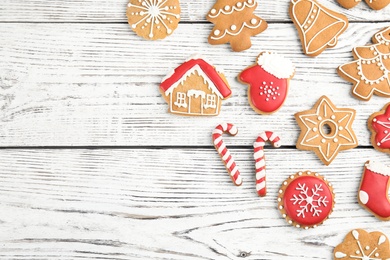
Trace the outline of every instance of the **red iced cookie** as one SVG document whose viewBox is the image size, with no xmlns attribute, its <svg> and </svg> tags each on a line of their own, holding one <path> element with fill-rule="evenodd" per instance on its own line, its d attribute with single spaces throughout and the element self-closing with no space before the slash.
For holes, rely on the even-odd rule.
<svg viewBox="0 0 390 260">
<path fill-rule="evenodd" d="M 258 114 L 270 114 L 276 112 L 283 104 L 287 96 L 290 80 L 294 75 L 295 69 L 293 65 L 290 61 L 275 53 L 263 52 L 259 56 L 256 64 L 247 68 L 239 74 L 238 79 L 241 82 L 249 85 L 248 92 L 248 99 L 251 106 Z"/>
<path fill-rule="evenodd" d="M 371 115 L 368 121 L 368 127 L 372 134 L 371 138 L 371 142 L 375 149 L 386 153 L 390 153 L 390 104 L 388 102 L 382 110 Z"/>
<path fill-rule="evenodd" d="M 328 181 L 317 173 L 307 172 L 300 172 L 289 177 L 283 184 L 279 191 L 278 204 L 279 209 L 287 222 L 297 227 L 307 229 L 310 227 L 315 227 L 320 224 L 321 224 L 326 220 L 333 210 L 334 202 L 334 196 L 333 189 Z"/>
</svg>

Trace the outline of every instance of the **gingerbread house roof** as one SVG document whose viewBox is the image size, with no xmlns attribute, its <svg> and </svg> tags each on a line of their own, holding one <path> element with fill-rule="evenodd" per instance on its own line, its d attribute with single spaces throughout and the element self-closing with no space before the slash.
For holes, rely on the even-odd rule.
<svg viewBox="0 0 390 260">
<path fill-rule="evenodd" d="M 213 89 L 213 91 L 221 97 L 226 98 L 231 95 L 231 91 L 227 83 L 223 80 L 214 67 L 202 59 L 197 58 L 195 59 L 191 59 L 187 61 L 175 69 L 173 73 L 165 78 L 160 85 L 161 90 L 168 94 L 172 93 L 172 90 L 185 80 L 188 76 L 192 74 L 195 69 L 198 73 L 204 78 L 205 82 L 209 83 L 208 87 Z"/>
</svg>

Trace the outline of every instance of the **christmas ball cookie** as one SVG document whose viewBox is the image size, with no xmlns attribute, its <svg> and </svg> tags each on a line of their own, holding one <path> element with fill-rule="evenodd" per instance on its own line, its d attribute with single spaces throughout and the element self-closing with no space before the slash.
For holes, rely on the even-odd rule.
<svg viewBox="0 0 390 260">
<path fill-rule="evenodd" d="M 299 172 L 294 175 L 292 175 L 284 181 L 279 191 L 278 202 L 278 207 L 282 215 L 288 223 L 296 227 L 306 229 L 317 226 L 323 223 L 329 216 L 332 213 L 335 202 L 334 201 L 334 192 L 331 184 L 323 177 L 317 173 L 307 171 L 303 172 Z"/>
<path fill-rule="evenodd" d="M 257 63 L 247 68 L 239 74 L 238 79 L 241 82 L 248 85 L 248 100 L 252 108 L 259 114 L 270 114 L 279 110 L 283 104 L 287 96 L 290 81 L 293 77 L 295 72 L 295 68 L 291 61 L 276 53 L 262 52 L 257 59 Z"/>
<path fill-rule="evenodd" d="M 336 246 L 333 252 L 334 259 L 349 260 L 359 259 L 366 260 L 384 260 L 390 258 L 390 246 L 388 238 L 382 233 L 377 231 L 368 233 L 368 232 L 362 229 L 355 229 L 348 233 L 342 243 Z"/>
<path fill-rule="evenodd" d="M 128 22 L 135 33 L 139 36 L 149 40 L 154 40 L 163 39 L 173 33 L 173 32 L 178 26 L 180 19 L 180 6 L 178 0 L 130 0 L 126 14 L 127 14 Z"/>
</svg>

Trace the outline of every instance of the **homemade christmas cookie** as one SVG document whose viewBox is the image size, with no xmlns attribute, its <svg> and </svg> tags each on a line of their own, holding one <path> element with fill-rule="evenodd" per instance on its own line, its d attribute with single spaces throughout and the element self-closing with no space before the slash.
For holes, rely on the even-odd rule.
<svg viewBox="0 0 390 260">
<path fill-rule="evenodd" d="M 354 84 L 352 90 L 352 94 L 359 99 L 367 101 L 375 94 L 379 96 L 390 97 L 390 81 L 389 77 L 390 69 L 390 27 L 382 30 L 375 34 L 373 38 L 374 44 L 365 46 L 355 47 L 353 50 L 354 61 L 339 66 L 338 73 L 343 79 Z"/>
<path fill-rule="evenodd" d="M 326 96 L 322 96 L 317 102 L 311 110 L 300 112 L 295 114 L 296 120 L 301 130 L 301 132 L 296 145 L 297 149 L 314 151 L 324 164 L 329 165 L 336 157 L 339 151 L 355 148 L 358 144 L 354 131 L 352 130 L 352 126 L 355 116 L 355 110 L 344 108 L 337 108 Z"/>
<path fill-rule="evenodd" d="M 341 244 L 337 245 L 333 251 L 334 259 L 351 260 L 359 259 L 364 260 L 384 260 L 389 259 L 390 255 L 389 240 L 383 233 L 379 232 L 373 232 L 369 233 L 364 230 L 360 229 L 356 229 L 348 233 Z"/>
<path fill-rule="evenodd" d="M 365 1 L 369 7 L 375 10 L 379 10 L 385 8 L 390 2 L 390 0 L 365 0 Z M 338 0 L 339 4 L 345 8 L 349 9 L 354 7 L 362 1 L 363 0 Z"/>
<path fill-rule="evenodd" d="M 332 186 L 326 179 L 317 173 L 307 171 L 303 172 L 299 172 L 294 175 L 291 175 L 288 179 L 284 181 L 279 191 L 278 202 L 278 207 L 283 217 L 290 224 L 296 227 L 306 229 L 313 227 L 316 227 L 324 222 L 329 216 L 332 213 L 335 202 L 334 201 L 334 194 Z"/>
<path fill-rule="evenodd" d="M 365 165 L 360 185 L 358 196 L 358 200 L 360 205 L 373 214 L 378 218 L 382 220 L 390 220 L 390 202 L 388 194 L 390 183 L 389 176 L 390 178 L 390 167 L 386 166 L 381 163 L 372 161 L 367 161 Z"/>
<path fill-rule="evenodd" d="M 160 87 L 160 92 L 169 105 L 169 112 L 180 115 L 203 116 L 215 116 L 219 114 L 222 102 L 221 101 L 231 96 L 231 91 L 224 74 L 211 65 L 202 58 L 195 57 L 188 60 L 177 68 L 162 80 Z"/>
<path fill-rule="evenodd" d="M 295 72 L 295 68 L 293 64 L 282 56 L 275 53 L 263 52 L 257 57 L 257 63 L 247 68 L 238 75 L 238 80 L 243 83 L 248 85 L 248 99 L 251 106 L 258 114 L 270 114 L 275 112 L 281 108 L 287 96 L 290 81 L 293 77 Z"/>
<path fill-rule="evenodd" d="M 253 13 L 257 6 L 257 0 L 217 0 L 217 1 L 209 12 L 206 17 L 208 21 L 212 22 L 215 26 L 209 36 L 208 41 L 210 44 L 215 45 L 227 43 L 230 43 L 232 50 L 238 52 L 251 48 L 251 41 L 250 37 L 258 34 L 264 31 L 268 27 L 266 21 L 257 16 Z"/>
<path fill-rule="evenodd" d="M 162 39 L 171 34 L 178 26 L 180 19 L 180 6 L 178 0 L 130 0 L 126 14 L 127 14 L 128 22 L 135 33 L 139 36 L 149 40 L 155 40 Z"/>
<path fill-rule="evenodd" d="M 275 148 L 279 148 L 281 145 L 280 137 L 272 131 L 267 131 L 260 133 L 253 145 L 254 149 L 254 155 L 256 171 L 256 190 L 259 196 L 266 196 L 266 168 L 264 150 L 264 146 L 267 141 L 271 142 Z"/>
<path fill-rule="evenodd" d="M 221 158 L 229 174 L 231 179 L 236 186 L 240 186 L 242 183 L 242 178 L 239 171 L 234 159 L 233 158 L 224 141 L 223 140 L 222 136 L 224 133 L 228 133 L 233 136 L 234 136 L 238 133 L 238 129 L 233 124 L 229 123 L 222 123 L 217 126 L 212 133 L 212 135 L 214 146 Z"/>
<path fill-rule="evenodd" d="M 304 53 L 309 56 L 316 56 L 323 52 L 327 48 L 331 48 L 336 46 L 339 36 L 348 28 L 348 21 L 347 17 L 343 15 L 328 9 L 314 0 L 291 0 L 290 9 L 290 16 L 298 31 L 301 41 Z"/>
<path fill-rule="evenodd" d="M 371 132 L 371 142 L 375 149 L 382 152 L 390 153 L 390 103 L 387 103 L 380 112 L 373 113 L 370 117 L 368 121 L 368 127 Z"/>
</svg>

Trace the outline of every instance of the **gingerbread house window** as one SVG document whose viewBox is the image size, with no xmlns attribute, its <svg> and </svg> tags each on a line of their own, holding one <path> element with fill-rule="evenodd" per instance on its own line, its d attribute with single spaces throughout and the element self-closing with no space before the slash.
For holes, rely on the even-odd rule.
<svg viewBox="0 0 390 260">
<path fill-rule="evenodd" d="M 186 98 L 186 94 L 182 92 L 177 92 L 177 98 L 175 102 L 174 103 L 177 107 L 181 108 L 182 107 L 187 108 Z"/>
<path fill-rule="evenodd" d="M 204 107 L 205 109 L 212 108 L 216 108 L 216 96 L 211 94 L 207 94 L 206 99 L 206 104 L 205 102 Z"/>
</svg>

